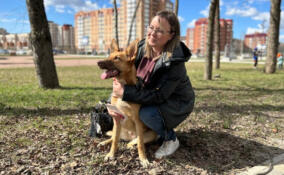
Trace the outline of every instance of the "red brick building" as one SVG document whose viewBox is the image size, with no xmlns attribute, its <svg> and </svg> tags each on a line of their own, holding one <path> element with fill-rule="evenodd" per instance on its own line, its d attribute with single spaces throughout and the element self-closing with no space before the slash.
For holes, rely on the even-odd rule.
<svg viewBox="0 0 284 175">
<path fill-rule="evenodd" d="M 267 38 L 267 34 L 265 33 L 257 33 L 257 32 L 253 34 L 249 34 L 245 35 L 244 43 L 245 47 L 247 47 L 253 50 L 255 48 L 258 46 L 262 45 L 266 45 Z"/>
<path fill-rule="evenodd" d="M 207 35 L 208 23 L 208 19 L 206 18 L 201 18 L 195 22 L 195 26 L 196 27 L 187 29 L 186 38 L 186 42 L 187 46 L 191 49 L 193 53 L 201 55 L 205 55 L 206 51 Z M 231 45 L 232 39 L 232 31 L 233 21 L 230 19 L 220 19 L 220 51 L 224 51 L 226 44 Z"/>
</svg>

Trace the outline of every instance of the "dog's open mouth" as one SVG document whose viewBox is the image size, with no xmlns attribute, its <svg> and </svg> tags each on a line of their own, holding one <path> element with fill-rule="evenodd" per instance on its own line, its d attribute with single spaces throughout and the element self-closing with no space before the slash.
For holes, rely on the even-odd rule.
<svg viewBox="0 0 284 175">
<path fill-rule="evenodd" d="M 107 70 L 101 74 L 101 79 L 106 79 L 114 77 L 118 75 L 119 73 L 119 71 L 117 70 Z"/>
<path fill-rule="evenodd" d="M 98 63 L 98 67 L 99 65 L 100 69 L 104 69 L 106 71 L 101 74 L 101 79 L 106 79 L 114 77 L 119 75 L 120 71 L 116 68 L 112 61 L 108 60 L 103 60 L 105 61 L 99 61 Z"/>
</svg>

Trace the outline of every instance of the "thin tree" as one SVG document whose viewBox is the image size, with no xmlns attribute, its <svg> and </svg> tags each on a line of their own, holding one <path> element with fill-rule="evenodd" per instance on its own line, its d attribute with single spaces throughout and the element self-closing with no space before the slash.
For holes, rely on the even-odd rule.
<svg viewBox="0 0 284 175">
<path fill-rule="evenodd" d="M 134 21 L 136 18 L 137 11 L 141 2 L 141 0 L 139 0 L 137 4 L 133 15 L 132 18 L 130 26 L 128 39 L 127 43 L 127 47 L 129 45 L 131 40 L 132 30 L 134 22 Z"/>
<path fill-rule="evenodd" d="M 207 45 L 206 51 L 205 66 L 204 79 L 207 80 L 212 80 L 212 62 L 213 53 L 212 55 L 213 50 L 214 30 L 214 23 L 216 8 L 217 4 L 217 0 L 211 0 L 210 8 L 209 12 L 208 21 L 207 41 L 206 47 Z"/>
<path fill-rule="evenodd" d="M 177 17 L 178 15 L 178 10 L 179 4 L 179 0 L 175 0 L 175 11 L 174 11 L 176 15 Z"/>
<path fill-rule="evenodd" d="M 219 2 L 220 4 L 219 0 L 217 0 L 217 2 L 215 14 L 215 25 L 214 23 L 215 29 L 215 34 L 214 38 L 215 44 L 214 43 L 215 47 L 215 68 L 218 69 L 220 68 L 220 9 Z"/>
<path fill-rule="evenodd" d="M 270 20 L 269 33 L 268 40 L 267 57 L 265 65 L 265 73 L 275 73 L 276 69 L 276 61 L 277 63 L 276 56 L 278 51 L 279 41 L 279 34 L 280 18 L 281 10 L 280 8 L 281 4 L 281 0 L 271 0 L 270 16 Z"/>
<path fill-rule="evenodd" d="M 59 88 L 59 83 L 56 70 L 52 49 L 52 43 L 47 19 L 45 11 L 44 6 L 43 0 L 26 0 L 27 9 L 28 11 L 31 30 L 30 36 L 30 40 L 33 52 L 36 71 L 37 76 L 39 81 L 39 86 L 42 88 Z"/>
<path fill-rule="evenodd" d="M 118 27 L 118 15 L 117 4 L 116 0 L 113 0 L 114 8 L 115 22 L 115 30 L 116 40 L 118 48 L 119 48 L 119 42 Z"/>
</svg>

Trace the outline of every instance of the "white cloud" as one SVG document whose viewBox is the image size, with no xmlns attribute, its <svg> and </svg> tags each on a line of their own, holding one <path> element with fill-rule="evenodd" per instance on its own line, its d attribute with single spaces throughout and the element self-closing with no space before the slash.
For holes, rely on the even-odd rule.
<svg viewBox="0 0 284 175">
<path fill-rule="evenodd" d="M 280 41 L 283 42 L 284 42 L 284 35 L 280 35 L 279 38 Z"/>
<path fill-rule="evenodd" d="M 189 23 L 187 24 L 187 28 L 194 28 L 195 26 L 196 19 L 194 19 Z"/>
<path fill-rule="evenodd" d="M 220 7 L 224 5 L 224 4 L 223 0 L 220 0 L 220 5 L 219 3 Z"/>
<path fill-rule="evenodd" d="M 200 14 L 201 14 L 206 17 L 208 17 L 209 14 L 210 2 L 209 5 L 206 7 L 207 8 L 201 11 L 200 10 Z"/>
<path fill-rule="evenodd" d="M 256 20 L 265 21 L 269 21 L 270 16 L 269 12 L 261 12 L 263 13 L 258 13 L 257 15 L 252 17 L 252 19 Z"/>
<path fill-rule="evenodd" d="M 55 5 L 55 10 L 60 13 L 64 13 L 65 11 L 65 6 L 63 5 L 57 5 L 56 7 Z"/>
<path fill-rule="evenodd" d="M 247 28 L 246 34 L 252 34 L 258 32 L 258 33 L 262 33 L 263 31 L 263 29 L 259 28 L 249 28 L 251 27 Z"/>
<path fill-rule="evenodd" d="M 7 23 L 15 22 L 17 20 L 14 18 L 10 19 L 6 18 L 2 18 L 1 17 L 0 22 Z"/>
<path fill-rule="evenodd" d="M 47 7 L 48 8 L 52 6 L 55 7 L 56 11 L 60 13 L 65 13 L 63 12 L 68 11 L 67 8 L 68 7 L 72 9 L 76 12 L 81 11 L 88 11 L 95 10 L 99 9 L 99 7 L 97 3 L 90 0 L 46 0 L 44 1 L 45 7 Z"/>
<path fill-rule="evenodd" d="M 257 15 L 258 13 L 259 12 L 255 9 L 257 8 L 249 7 L 244 9 L 232 8 L 227 8 L 227 10 L 225 14 L 229 16 L 238 15 L 244 17 L 252 17 Z"/>
<path fill-rule="evenodd" d="M 179 21 L 180 23 L 184 21 L 184 18 L 182 16 L 178 16 Z"/>
</svg>

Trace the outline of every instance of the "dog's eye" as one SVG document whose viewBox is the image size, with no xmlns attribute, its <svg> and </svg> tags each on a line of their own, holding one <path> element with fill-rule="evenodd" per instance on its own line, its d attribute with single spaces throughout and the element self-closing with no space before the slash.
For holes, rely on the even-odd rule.
<svg viewBox="0 0 284 175">
<path fill-rule="evenodd" d="M 116 56 L 114 59 L 115 60 L 120 60 L 120 58 Z"/>
</svg>

